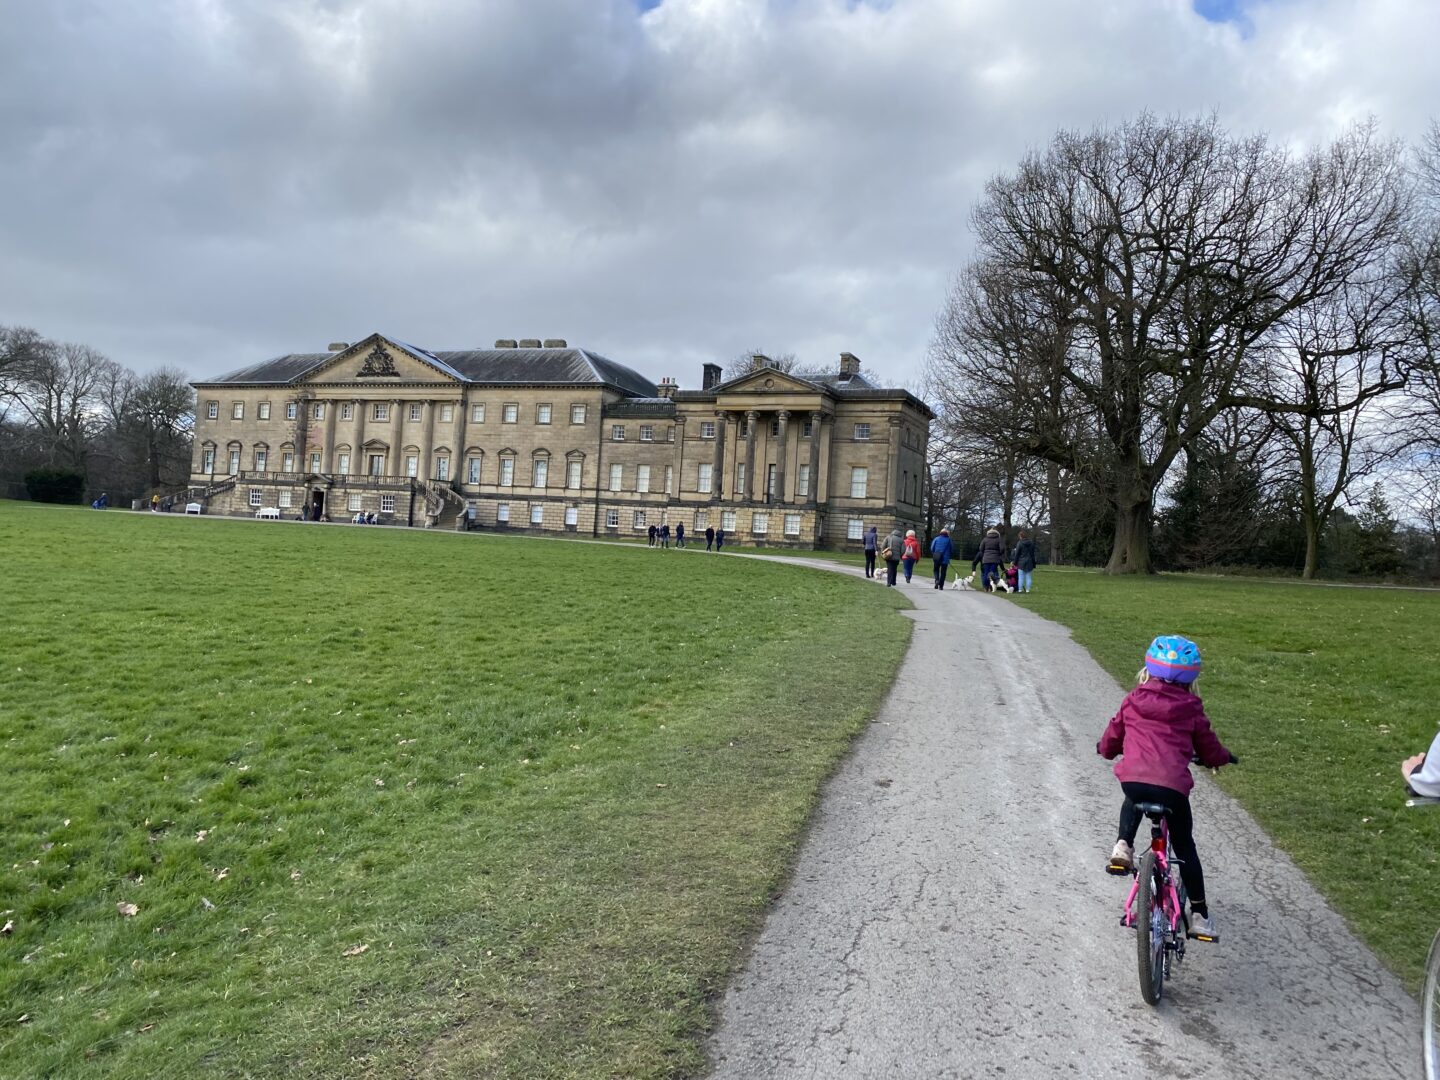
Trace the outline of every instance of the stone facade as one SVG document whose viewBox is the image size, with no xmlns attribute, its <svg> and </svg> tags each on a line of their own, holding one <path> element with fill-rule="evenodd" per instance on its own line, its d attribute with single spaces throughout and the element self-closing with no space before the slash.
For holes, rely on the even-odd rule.
<svg viewBox="0 0 1440 1080">
<path fill-rule="evenodd" d="M 667 381 L 656 386 L 632 370 L 562 341 L 497 342 L 496 349 L 434 353 L 375 335 L 322 354 L 294 354 L 198 383 L 192 494 L 211 512 L 244 516 L 277 506 L 283 515 L 349 520 L 359 510 L 391 524 L 456 526 L 469 514 L 478 527 L 621 536 L 644 535 L 651 524 L 683 524 L 691 538 L 724 526 L 728 542 L 804 548 L 857 546 L 862 528 L 913 527 L 919 519 L 931 411 L 911 393 L 871 385 L 848 352 L 834 377 L 807 380 L 766 367 L 724 383 L 718 366 L 706 365 L 705 386 L 688 392 Z"/>
</svg>

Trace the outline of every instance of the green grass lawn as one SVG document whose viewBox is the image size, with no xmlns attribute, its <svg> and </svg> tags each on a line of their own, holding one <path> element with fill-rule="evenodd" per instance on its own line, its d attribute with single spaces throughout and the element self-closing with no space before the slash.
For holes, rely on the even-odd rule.
<svg viewBox="0 0 1440 1080">
<path fill-rule="evenodd" d="M 0 912 L 0 1075 L 64 1077 L 298 1076 L 660 1077 L 695 1071 L 709 1009 L 776 890 L 821 782 L 877 707 L 910 634 L 898 595 L 834 575 L 748 560 L 530 539 L 103 513 L 0 502 L 0 740 L 6 763 L 0 794 Z"/>
<path fill-rule="evenodd" d="M 1132 685 L 1151 636 L 1179 632 L 1198 641 L 1205 667 L 1198 688 L 1221 739 L 1242 758 L 1241 766 L 1220 771 L 1219 783 L 1241 800 L 1279 845 L 1287 850 L 1369 944 L 1413 987 L 1417 987 L 1427 948 L 1440 920 L 1440 809 L 1406 810 L 1398 762 L 1428 747 L 1440 722 L 1440 595 L 1434 592 L 1331 588 L 1164 575 L 1150 579 L 1108 578 L 1094 572 L 1054 571 L 1042 567 L 1036 574 L 1037 591 L 1021 597 L 996 597 L 995 602 L 1016 602 L 1065 625 L 1123 685 Z M 1204 820 L 1196 832 L 1204 844 Z"/>
</svg>

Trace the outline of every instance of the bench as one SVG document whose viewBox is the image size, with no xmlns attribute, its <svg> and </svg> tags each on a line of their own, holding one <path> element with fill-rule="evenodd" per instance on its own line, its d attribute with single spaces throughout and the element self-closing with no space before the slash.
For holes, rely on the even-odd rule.
<svg viewBox="0 0 1440 1080">
<path fill-rule="evenodd" d="M 257 509 L 254 515 L 256 519 L 267 519 L 280 520 L 282 516 L 279 507 L 262 507 Z"/>
<path fill-rule="evenodd" d="M 186 504 L 185 513 L 199 515 L 203 513 L 203 507 L 201 503 L 197 502 L 191 502 Z"/>
</svg>

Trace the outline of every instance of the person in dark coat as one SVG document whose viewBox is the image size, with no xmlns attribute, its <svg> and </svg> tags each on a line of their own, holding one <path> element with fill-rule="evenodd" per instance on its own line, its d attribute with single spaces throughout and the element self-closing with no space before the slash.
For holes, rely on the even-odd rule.
<svg viewBox="0 0 1440 1080">
<path fill-rule="evenodd" d="M 670 528 L 668 524 L 662 524 L 659 530 L 660 546 L 665 549 L 669 549 L 670 532 Z"/>
<path fill-rule="evenodd" d="M 1005 548 L 1004 543 L 997 529 L 991 528 L 982 539 L 976 558 L 981 567 L 982 580 L 987 591 L 993 591 L 996 583 L 999 579 L 1002 565 L 1005 561 Z"/>
<path fill-rule="evenodd" d="M 1018 592 L 1029 593 L 1032 589 L 1032 575 L 1036 565 L 1036 548 L 1035 541 L 1031 539 L 1027 531 L 1022 529 L 1019 533 L 1019 539 L 1013 555 L 1012 561 L 1018 569 Z"/>
<path fill-rule="evenodd" d="M 654 547 L 657 539 L 657 527 L 653 524 L 648 527 L 647 536 L 648 534 L 648 546 Z"/>
<path fill-rule="evenodd" d="M 675 531 L 676 543 L 676 548 L 684 548 L 685 544 L 685 530 L 683 522 L 677 523 Z"/>
<path fill-rule="evenodd" d="M 722 526 L 715 534 L 715 549 L 717 553 L 723 548 L 723 544 L 725 540 L 725 530 Z"/>
<path fill-rule="evenodd" d="M 705 531 L 706 543 L 706 550 L 711 551 L 715 542 L 716 532 L 713 526 L 707 526 Z"/>
<path fill-rule="evenodd" d="M 877 529 L 874 525 L 863 531 L 863 546 L 865 562 L 865 576 L 872 579 L 875 575 L 878 546 Z"/>
<path fill-rule="evenodd" d="M 934 588 L 938 590 L 944 589 L 949 566 L 953 553 L 953 546 L 948 528 L 942 528 L 941 532 L 932 540 L 931 553 L 933 565 Z"/>
</svg>

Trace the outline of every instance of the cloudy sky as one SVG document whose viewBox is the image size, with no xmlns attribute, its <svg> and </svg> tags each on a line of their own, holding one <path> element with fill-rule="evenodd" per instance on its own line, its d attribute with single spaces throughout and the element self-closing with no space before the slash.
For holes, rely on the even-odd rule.
<svg viewBox="0 0 1440 1080">
<path fill-rule="evenodd" d="M 1429 0 L 148 0 L 0 0 L 0 321 L 91 345 L 141 372 L 168 363 L 196 377 L 378 331 L 433 349 L 487 347 L 496 337 L 564 337 L 640 369 L 697 386 L 700 364 L 760 347 L 826 365 L 847 349 L 888 383 L 914 384 L 948 280 L 970 251 L 968 215 L 984 181 L 1063 128 L 1113 123 L 1145 108 L 1161 114 L 1217 113 L 1229 127 L 1303 146 L 1373 114 L 1388 134 L 1412 139 L 1440 109 L 1440 3 Z"/>
</svg>

